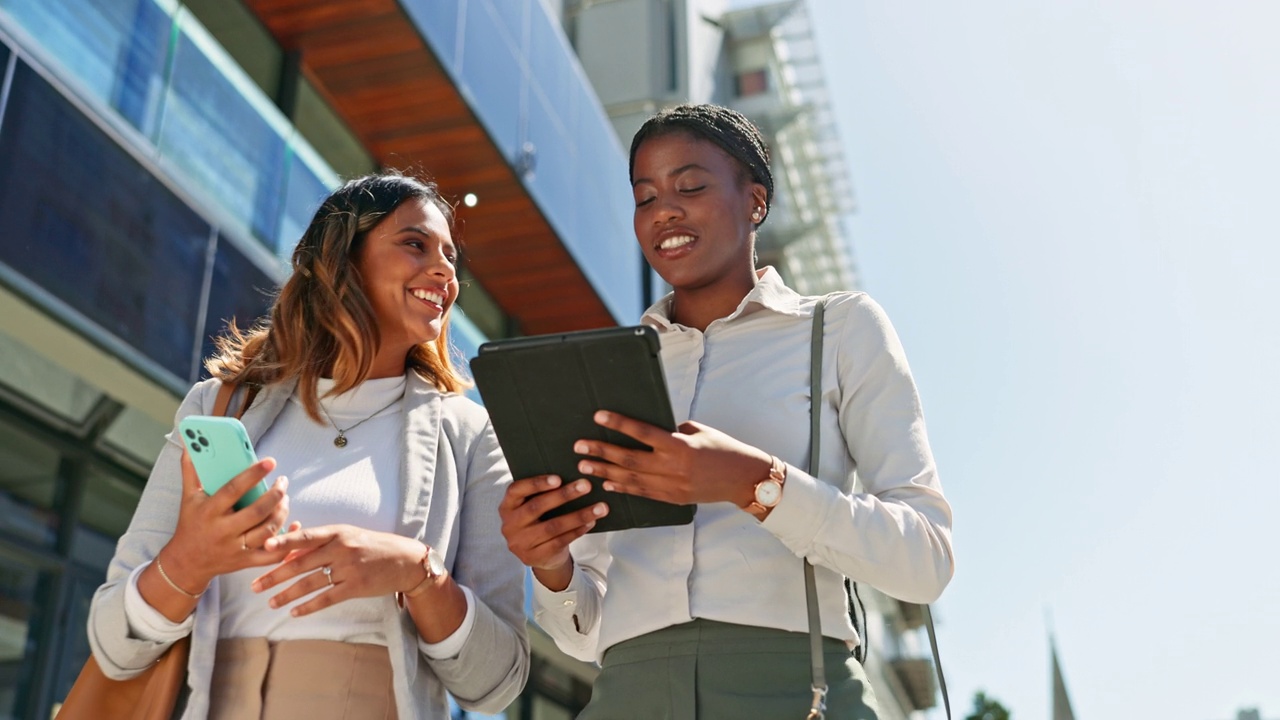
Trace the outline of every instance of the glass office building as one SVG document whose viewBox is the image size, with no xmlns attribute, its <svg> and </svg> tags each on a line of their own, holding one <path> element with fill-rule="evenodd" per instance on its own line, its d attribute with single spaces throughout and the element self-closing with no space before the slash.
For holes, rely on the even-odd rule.
<svg viewBox="0 0 1280 720">
<path fill-rule="evenodd" d="M 0 0 L 0 505 L 0 718 L 49 718 L 89 653 L 84 631 L 88 602 L 130 517 L 182 394 L 201 374 L 201 360 L 228 318 L 244 323 L 261 316 L 286 268 L 287 254 L 320 200 L 340 179 L 385 166 L 429 173 L 458 207 L 466 268 L 453 337 L 466 357 L 487 337 L 598 327 L 636 318 L 646 303 L 646 272 L 631 239 L 625 156 L 555 17 L 541 3 L 504 0 L 333 0 L 306 4 L 250 0 Z M 529 691 L 506 712 L 509 718 L 570 718 L 587 698 L 593 669 L 562 657 L 533 626 L 534 659 Z"/>
</svg>

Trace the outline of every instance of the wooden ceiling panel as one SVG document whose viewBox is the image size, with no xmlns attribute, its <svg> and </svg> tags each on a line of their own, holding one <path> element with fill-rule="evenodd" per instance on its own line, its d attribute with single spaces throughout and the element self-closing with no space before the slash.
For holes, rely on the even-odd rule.
<svg viewBox="0 0 1280 720">
<path fill-rule="evenodd" d="M 458 208 L 459 226 L 470 271 L 508 315 L 516 319 L 525 333 L 535 334 L 615 325 L 615 321 L 462 98 L 412 22 L 394 0 L 244 0 L 284 48 L 301 52 L 303 70 L 381 164 L 423 172 L 433 177 L 450 200 L 474 192 L 480 200 L 476 208 Z"/>
</svg>

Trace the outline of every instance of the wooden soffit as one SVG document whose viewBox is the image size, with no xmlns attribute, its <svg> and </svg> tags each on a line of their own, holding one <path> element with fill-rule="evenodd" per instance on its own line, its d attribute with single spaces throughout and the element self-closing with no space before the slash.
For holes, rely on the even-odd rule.
<svg viewBox="0 0 1280 720">
<path fill-rule="evenodd" d="M 446 197 L 456 199 L 473 192 L 481 200 L 475 209 L 458 205 L 458 224 L 469 269 L 508 315 L 517 319 L 524 334 L 535 334 L 611 326 L 616 322 L 472 112 L 414 24 L 395 0 L 245 0 L 286 52 L 299 51 L 303 70 L 375 158 L 383 166 L 425 171 L 438 183 Z"/>
</svg>

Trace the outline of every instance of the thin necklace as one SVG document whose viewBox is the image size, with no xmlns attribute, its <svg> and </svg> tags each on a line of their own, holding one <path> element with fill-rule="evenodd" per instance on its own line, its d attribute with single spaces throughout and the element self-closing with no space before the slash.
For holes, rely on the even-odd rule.
<svg viewBox="0 0 1280 720">
<path fill-rule="evenodd" d="M 352 430 L 390 407 L 400 401 L 403 397 L 403 393 L 389 403 L 380 408 L 372 414 L 345 428 L 339 428 L 324 407 L 323 402 L 319 403 L 320 410 L 333 427 L 337 431 L 338 435 L 334 438 L 333 443 L 336 447 L 341 448 L 345 447 L 348 443 L 344 433 Z"/>
</svg>

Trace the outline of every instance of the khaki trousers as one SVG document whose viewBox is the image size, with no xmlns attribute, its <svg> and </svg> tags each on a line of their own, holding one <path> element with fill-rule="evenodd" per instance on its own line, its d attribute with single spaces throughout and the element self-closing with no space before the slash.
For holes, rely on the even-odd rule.
<svg viewBox="0 0 1280 720">
<path fill-rule="evenodd" d="M 392 671 L 387 648 L 379 645 L 317 640 L 270 642 L 263 638 L 233 638 L 218 641 L 210 694 L 210 720 L 396 720 L 397 714 L 393 689 Z"/>
</svg>

